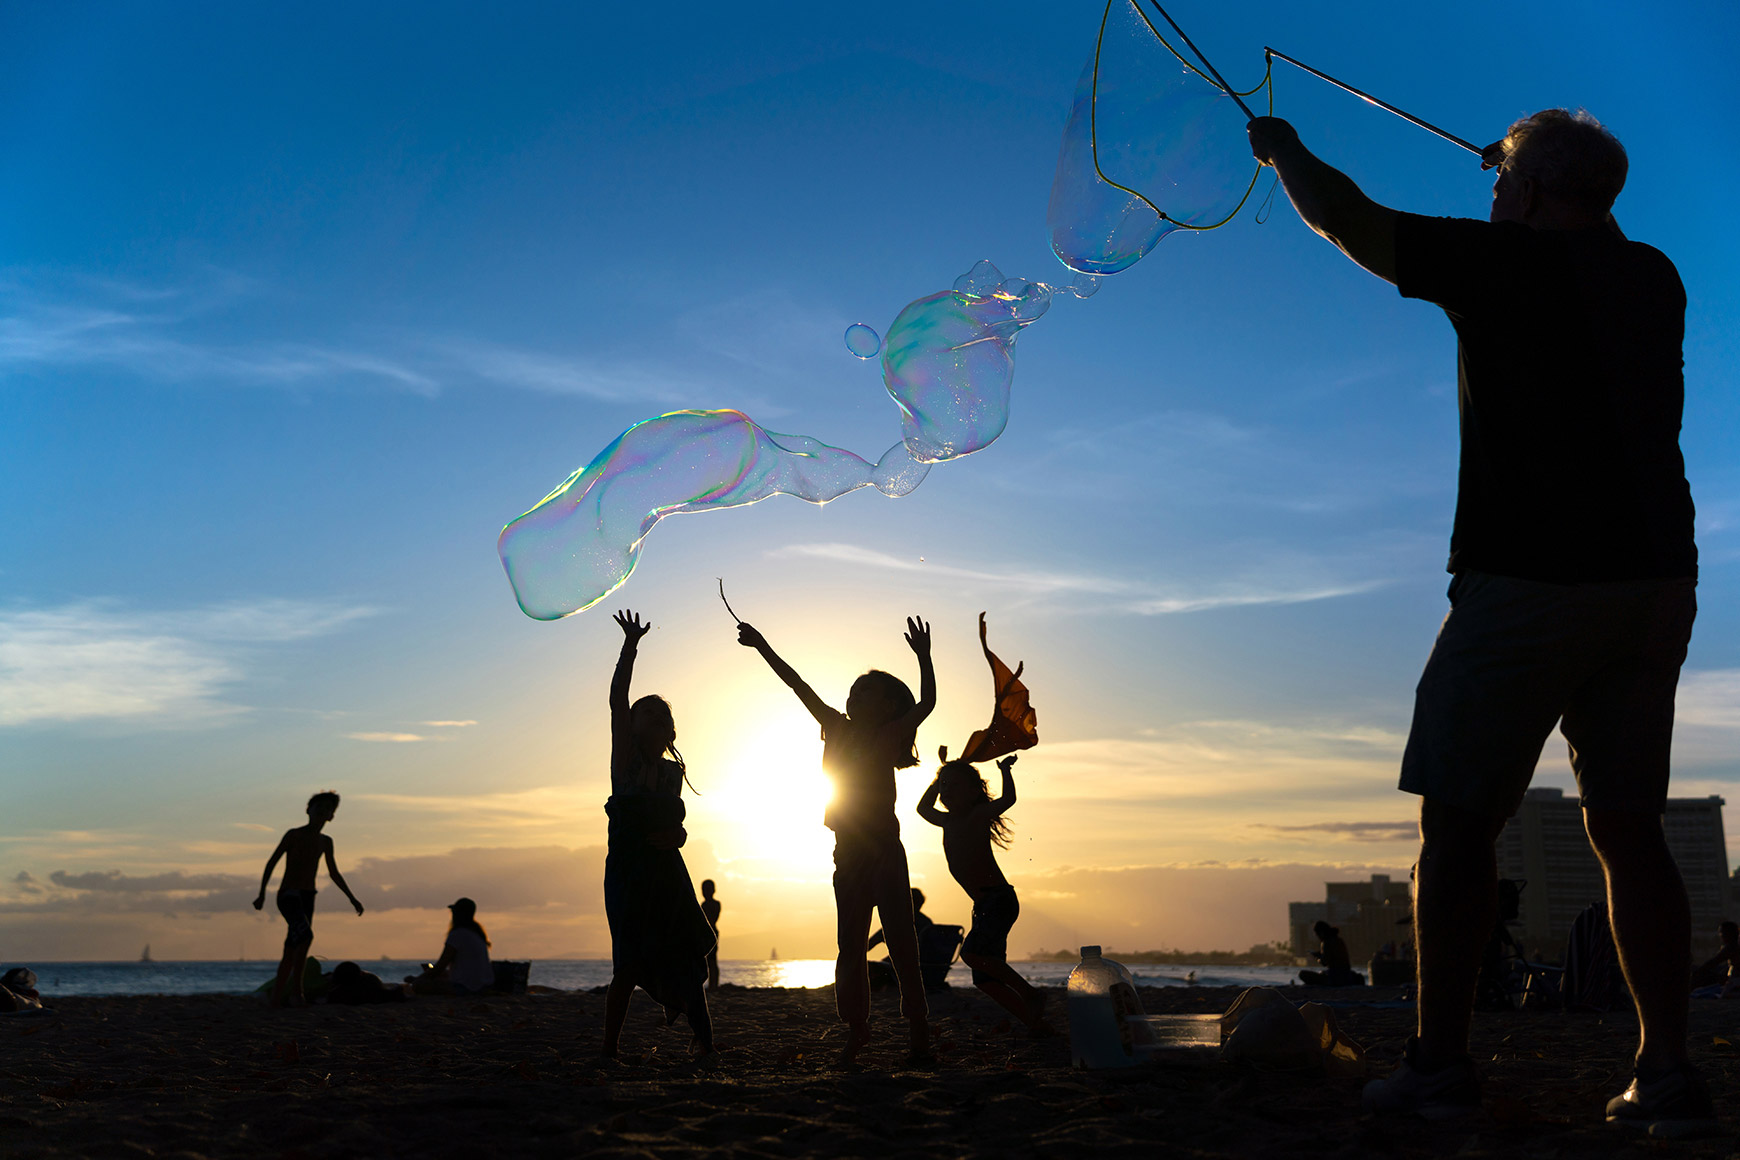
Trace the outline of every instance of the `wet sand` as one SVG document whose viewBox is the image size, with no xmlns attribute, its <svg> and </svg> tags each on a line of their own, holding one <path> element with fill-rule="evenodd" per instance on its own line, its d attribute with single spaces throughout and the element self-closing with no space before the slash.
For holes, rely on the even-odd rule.
<svg viewBox="0 0 1740 1160">
<path fill-rule="evenodd" d="M 1628 1015 L 1530 1014 L 1476 1016 L 1475 1049 L 1487 1083 L 1487 1113 L 1477 1122 L 1432 1127 L 1418 1121 L 1376 1121 L 1359 1113 L 1359 1079 L 1262 1072 L 1216 1061 L 1157 1064 L 1112 1074 L 1071 1071 L 1066 1039 L 1031 1040 L 974 991 L 932 996 L 938 1064 L 909 1069 L 893 994 L 876 996 L 876 1040 L 853 1071 L 832 1064 L 843 1034 L 833 1019 L 831 991 L 727 989 L 714 998 L 721 1056 L 715 1069 L 697 1071 L 686 1057 L 687 1029 L 663 1029 L 653 1003 L 638 995 L 623 1042 L 640 1060 L 608 1064 L 597 1057 L 604 996 L 568 993 L 462 1000 L 420 998 L 404 1006 L 267 1011 L 250 998 L 218 997 L 62 999 L 55 1022 L 0 1020 L 0 1156 L 13 1157 L 511 1157 L 1084 1156 L 1602 1157 L 1641 1156 L 1730 1157 L 1735 1136 L 1664 1146 L 1602 1124 L 1602 1103 L 1623 1086 L 1636 1023 Z M 1692 1047 L 1724 1111 L 1736 1092 L 1739 1003 L 1694 1006 Z M 1412 1023 L 1409 1009 L 1347 1007 L 1336 1012 L 1343 1029 L 1367 1048 L 1373 1075 L 1389 1070 Z M 1150 1013 L 1221 1011 L 1236 989 L 1144 989 Z M 1379 998 L 1373 990 L 1312 995 Z M 1051 991 L 1061 1025 L 1062 991 Z"/>
</svg>

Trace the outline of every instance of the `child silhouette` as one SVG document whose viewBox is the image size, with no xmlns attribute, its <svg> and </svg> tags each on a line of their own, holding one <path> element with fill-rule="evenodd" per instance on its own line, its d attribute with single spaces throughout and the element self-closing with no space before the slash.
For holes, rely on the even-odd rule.
<svg viewBox="0 0 1740 1160">
<path fill-rule="evenodd" d="M 970 737 L 962 759 L 948 762 L 946 748 L 939 752 L 944 763 L 918 804 L 917 813 L 928 822 L 943 829 L 944 851 L 951 874 L 973 901 L 972 926 L 962 947 L 963 961 L 972 968 L 974 985 L 1027 1025 L 1036 1036 L 1053 1033 L 1042 1017 L 1046 999 L 1007 963 L 1007 938 L 1020 912 L 1017 894 L 998 866 L 993 847 L 1007 848 L 1009 823 L 1004 815 L 1017 801 L 1012 769 L 1017 757 L 1011 750 L 1027 748 L 1037 743 L 1036 716 L 1020 678 L 1021 666 L 1012 672 L 987 648 L 984 615 L 980 614 L 981 645 L 992 670 L 995 700 L 991 725 Z M 971 763 L 997 758 L 1002 781 L 1000 797 L 991 800 L 986 783 Z M 945 810 L 935 809 L 939 797 Z"/>
<path fill-rule="evenodd" d="M 686 1014 L 693 1032 L 692 1053 L 707 1059 L 714 1051 L 711 1021 L 705 997 L 706 959 L 716 938 L 699 905 L 679 848 L 686 842 L 685 807 L 680 795 L 687 772 L 675 744 L 676 732 L 669 704 L 655 694 L 628 701 L 638 643 L 652 626 L 627 610 L 614 616 L 625 637 L 608 695 L 611 714 L 611 796 L 605 807 L 609 822 L 604 888 L 606 912 L 612 939 L 613 976 L 607 994 L 603 1055 L 614 1058 L 618 1055 L 620 1034 L 636 985 L 665 1008 L 667 1026 L 680 1014 Z"/>
<path fill-rule="evenodd" d="M 321 831 L 333 819 L 340 804 L 340 794 L 324 790 L 307 800 L 308 824 L 287 830 L 271 855 L 263 873 L 260 892 L 252 904 L 256 910 L 263 909 L 266 892 L 279 860 L 286 859 L 285 871 L 276 900 L 278 909 L 288 924 L 282 957 L 272 991 L 271 1006 L 305 1006 L 304 969 L 313 938 L 312 924 L 316 897 L 316 879 L 320 861 L 324 859 L 330 880 L 347 896 L 359 917 L 365 911 L 337 869 L 332 838 Z"/>
<path fill-rule="evenodd" d="M 844 714 L 826 704 L 751 624 L 739 622 L 739 644 L 756 649 L 820 724 L 824 743 L 823 764 L 835 789 L 823 822 L 836 835 L 833 882 L 837 914 L 836 1004 L 849 1035 L 839 1062 L 850 1065 L 869 1039 L 870 994 L 867 956 L 872 910 L 879 913 L 901 994 L 901 1009 L 909 1028 L 909 1059 L 916 1062 L 930 1059 L 926 999 L 920 971 L 907 861 L 895 812 L 896 792 L 895 769 L 916 766 L 915 731 L 935 706 L 930 627 L 917 617 L 908 617 L 905 639 L 918 661 L 922 685 L 918 700 L 901 680 L 879 669 L 866 672 L 852 684 Z"/>
</svg>

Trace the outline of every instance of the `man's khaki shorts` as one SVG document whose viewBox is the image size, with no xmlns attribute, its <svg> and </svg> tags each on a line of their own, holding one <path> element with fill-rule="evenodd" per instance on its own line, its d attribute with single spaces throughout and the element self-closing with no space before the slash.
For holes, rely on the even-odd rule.
<svg viewBox="0 0 1740 1160">
<path fill-rule="evenodd" d="M 1516 812 L 1555 723 L 1569 742 L 1570 758 L 1584 807 L 1637 809 L 1660 813 L 1665 807 L 1676 686 L 1696 613 L 1695 579 L 1655 580 L 1559 585 L 1465 571 L 1450 586 L 1451 610 L 1443 623 L 1417 689 L 1413 721 L 1402 764 L 1400 789 L 1470 812 L 1507 818 Z"/>
</svg>

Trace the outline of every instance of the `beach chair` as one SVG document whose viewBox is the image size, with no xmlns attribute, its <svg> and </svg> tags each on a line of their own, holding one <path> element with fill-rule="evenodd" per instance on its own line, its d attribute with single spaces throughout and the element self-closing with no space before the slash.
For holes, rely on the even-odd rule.
<svg viewBox="0 0 1740 1160">
<path fill-rule="evenodd" d="M 922 934 L 919 941 L 920 971 L 927 992 L 937 992 L 951 989 L 947 977 L 952 966 L 957 959 L 964 939 L 964 927 L 952 924 L 932 923 Z"/>
<path fill-rule="evenodd" d="M 504 994 L 526 994 L 528 986 L 530 963 L 500 960 L 496 960 L 491 963 L 494 974 L 494 990 Z"/>
</svg>

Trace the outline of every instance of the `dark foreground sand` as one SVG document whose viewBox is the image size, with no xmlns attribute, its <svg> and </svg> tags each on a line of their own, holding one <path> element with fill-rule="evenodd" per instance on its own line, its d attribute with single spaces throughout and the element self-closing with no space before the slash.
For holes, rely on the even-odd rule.
<svg viewBox="0 0 1740 1160">
<path fill-rule="evenodd" d="M 687 1031 L 661 1029 L 654 1005 L 637 996 L 624 1046 L 649 1054 L 638 1064 L 602 1064 L 597 1057 L 603 996 L 570 993 L 478 1000 L 419 999 L 403 1006 L 269 1011 L 244 998 L 216 997 L 61 1000 L 55 1023 L 0 1022 L 0 1156 L 11 1157 L 630 1157 L 1285 1156 L 1730 1157 L 1735 1137 L 1674 1144 L 1639 1140 L 1600 1123 L 1602 1102 L 1621 1087 L 1635 1026 L 1630 1015 L 1479 1015 L 1474 1046 L 1485 1067 L 1489 1108 L 1483 1121 L 1444 1128 L 1361 1116 L 1358 1080 L 1262 1072 L 1220 1062 L 1170 1063 L 1116 1073 L 1072 1072 L 1065 1040 L 1030 1041 L 973 991 L 932 997 L 940 1063 L 931 1070 L 906 1069 L 892 995 L 877 996 L 877 1041 L 853 1072 L 831 1063 L 840 1041 L 829 991 L 725 990 L 714 1004 L 723 1056 L 717 1069 L 696 1073 L 686 1059 Z M 1726 1114 L 1736 1091 L 1739 1004 L 1700 1003 L 1693 1012 L 1693 1049 Z M 1411 1011 L 1348 1007 L 1337 1012 L 1344 1030 L 1367 1047 L 1375 1074 L 1389 1069 L 1409 1028 Z M 1237 992 L 1205 988 L 1144 991 L 1150 1013 L 1221 1011 Z"/>
</svg>

